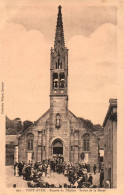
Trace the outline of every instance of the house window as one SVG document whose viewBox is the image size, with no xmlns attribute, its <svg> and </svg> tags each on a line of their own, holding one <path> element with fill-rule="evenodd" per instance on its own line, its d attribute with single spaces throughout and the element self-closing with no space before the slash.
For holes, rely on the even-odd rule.
<svg viewBox="0 0 124 195">
<path fill-rule="evenodd" d="M 45 146 L 43 146 L 43 150 L 45 151 Z"/>
<path fill-rule="evenodd" d="M 85 151 L 89 151 L 89 148 L 90 136 L 89 134 L 84 134 L 83 137 L 83 150 Z"/>
<path fill-rule="evenodd" d="M 73 151 L 73 146 L 71 146 L 71 151 Z"/>
<path fill-rule="evenodd" d="M 33 142 L 34 138 L 33 133 L 32 135 L 31 133 L 27 135 L 27 146 L 28 150 L 33 150 Z"/>
</svg>

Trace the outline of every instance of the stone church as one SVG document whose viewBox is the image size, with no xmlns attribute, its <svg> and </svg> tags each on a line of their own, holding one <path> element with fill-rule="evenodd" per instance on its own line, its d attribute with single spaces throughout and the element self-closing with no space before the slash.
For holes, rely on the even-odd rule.
<svg viewBox="0 0 124 195">
<path fill-rule="evenodd" d="M 91 167 L 95 164 L 98 165 L 98 158 L 99 160 L 98 149 L 99 149 L 98 144 L 99 141 L 96 135 L 90 130 L 85 129 L 83 124 L 68 108 L 68 50 L 65 46 L 64 37 L 63 24 L 62 20 L 61 5 L 58 8 L 58 13 L 56 29 L 55 37 L 54 46 L 51 50 L 50 75 L 50 106 L 49 110 L 44 113 L 36 122 L 22 133 L 18 139 L 18 146 L 17 144 L 18 152 L 18 161 L 22 161 L 26 162 L 30 160 L 37 161 L 41 161 L 55 154 L 59 154 L 63 155 L 65 162 L 71 162 L 72 164 L 79 163 L 85 163 L 83 162 L 89 163 Z"/>
</svg>

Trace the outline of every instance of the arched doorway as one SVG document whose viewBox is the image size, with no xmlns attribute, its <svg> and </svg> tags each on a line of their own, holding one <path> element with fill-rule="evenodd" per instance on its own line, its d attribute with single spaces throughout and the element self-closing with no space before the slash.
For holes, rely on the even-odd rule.
<svg viewBox="0 0 124 195">
<path fill-rule="evenodd" d="M 53 154 L 59 154 L 63 155 L 63 145 L 61 140 L 57 139 L 53 142 Z"/>
</svg>

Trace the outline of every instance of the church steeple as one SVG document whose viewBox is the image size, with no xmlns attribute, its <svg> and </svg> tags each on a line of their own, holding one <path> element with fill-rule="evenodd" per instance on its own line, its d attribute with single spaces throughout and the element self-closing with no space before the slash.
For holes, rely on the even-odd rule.
<svg viewBox="0 0 124 195">
<path fill-rule="evenodd" d="M 53 96 L 68 96 L 68 49 L 65 47 L 64 38 L 63 24 L 62 19 L 61 6 L 59 6 L 58 9 L 58 13 L 56 29 L 55 37 L 54 48 L 51 48 L 51 62 L 50 66 L 51 80 L 50 85 L 51 83 L 50 90 L 50 95 Z"/>
<path fill-rule="evenodd" d="M 58 12 L 56 28 L 55 39 L 54 46 L 51 50 L 50 70 L 50 112 L 51 124 L 53 124 L 55 128 L 56 129 L 57 129 L 61 128 L 62 122 L 64 125 L 65 119 L 64 117 L 67 117 L 68 99 L 68 49 L 65 47 L 64 38 L 63 24 L 62 19 L 61 6 L 58 7 Z"/>
<path fill-rule="evenodd" d="M 64 38 L 63 24 L 62 17 L 61 8 L 63 7 L 59 6 L 58 9 L 58 15 L 57 19 L 56 32 L 55 37 L 54 48 L 55 50 L 60 48 L 64 48 L 65 47 Z"/>
</svg>

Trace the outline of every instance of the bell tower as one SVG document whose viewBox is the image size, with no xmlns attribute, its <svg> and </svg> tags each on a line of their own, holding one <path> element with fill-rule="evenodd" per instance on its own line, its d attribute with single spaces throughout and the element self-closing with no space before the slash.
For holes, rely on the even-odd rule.
<svg viewBox="0 0 124 195">
<path fill-rule="evenodd" d="M 65 46 L 64 37 L 63 24 L 62 19 L 61 6 L 59 6 L 58 9 L 58 13 L 56 29 L 54 45 L 54 48 L 51 48 L 51 57 L 50 74 L 51 78 L 50 79 L 50 96 L 59 97 L 65 96 L 67 100 L 68 98 L 68 50 Z"/>
<path fill-rule="evenodd" d="M 61 6 L 59 6 L 58 9 L 58 14 L 56 28 L 54 46 L 51 50 L 51 54 L 50 73 L 50 124 L 49 122 L 50 126 L 49 125 L 50 131 L 49 136 L 50 142 L 55 139 L 56 144 L 58 139 L 61 144 L 61 150 L 62 148 L 61 152 L 59 147 L 59 151 L 64 157 L 67 162 L 69 161 L 69 132 L 70 134 L 68 115 L 68 50 L 65 46 L 64 37 L 63 24 L 62 19 Z M 53 141 L 50 150 L 51 151 L 50 155 L 54 155 L 54 143 Z"/>
<path fill-rule="evenodd" d="M 50 111 L 51 119 L 53 120 L 52 124 L 56 123 L 53 121 L 57 121 L 57 117 L 60 116 L 59 118 L 61 119 L 60 121 L 62 121 L 62 118 L 65 119 L 63 117 L 67 117 L 68 99 L 68 50 L 65 46 L 64 37 L 63 24 L 62 19 L 61 6 L 59 6 L 58 9 L 58 14 L 56 28 L 55 37 L 54 46 L 55 47 L 51 48 L 51 54 L 50 73 Z M 52 125 L 56 127 L 58 126 L 56 125 Z M 59 127 L 62 125 L 58 125 Z"/>
</svg>

